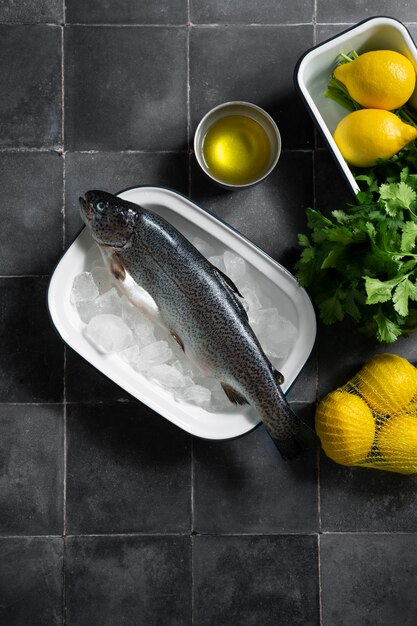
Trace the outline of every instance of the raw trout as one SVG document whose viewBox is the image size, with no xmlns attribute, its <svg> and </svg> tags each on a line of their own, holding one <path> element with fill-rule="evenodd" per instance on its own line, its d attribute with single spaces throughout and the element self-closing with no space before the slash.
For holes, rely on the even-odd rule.
<svg viewBox="0 0 417 626">
<path fill-rule="evenodd" d="M 80 201 L 82 218 L 91 232 L 93 238 L 99 245 L 120 288 L 137 307 L 159 318 L 193 363 L 205 374 L 215 378 L 220 382 L 229 399 L 236 404 L 248 403 L 256 410 L 284 459 L 296 457 L 300 448 L 297 437 L 300 422 L 291 409 L 280 386 L 284 378 L 270 363 L 249 324 L 247 314 L 239 298 L 240 294 L 232 281 L 208 261 L 182 234 L 164 219 L 148 210 L 106 192 L 89 190 Z M 147 292 L 148 302 L 143 297 L 143 289 Z"/>
</svg>

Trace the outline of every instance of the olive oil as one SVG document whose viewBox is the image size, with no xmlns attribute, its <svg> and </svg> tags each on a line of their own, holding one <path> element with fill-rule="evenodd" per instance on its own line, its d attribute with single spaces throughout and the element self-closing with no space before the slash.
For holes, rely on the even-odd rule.
<svg viewBox="0 0 417 626">
<path fill-rule="evenodd" d="M 246 185 L 259 178 L 269 165 L 271 153 L 270 141 L 266 132 L 262 126 L 252 118 L 242 115 L 231 115 L 217 120 L 208 130 L 203 140 L 202 151 L 204 161 L 211 175 L 217 180 L 229 185 Z"/>
</svg>

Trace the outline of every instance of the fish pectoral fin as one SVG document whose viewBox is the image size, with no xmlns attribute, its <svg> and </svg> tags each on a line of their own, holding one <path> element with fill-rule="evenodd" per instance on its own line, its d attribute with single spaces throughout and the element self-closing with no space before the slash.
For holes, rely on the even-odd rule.
<svg viewBox="0 0 417 626">
<path fill-rule="evenodd" d="M 178 344 L 185 353 L 185 349 L 184 344 L 181 338 L 175 331 L 171 330 L 170 329 L 170 334 L 172 337 Z"/>
<path fill-rule="evenodd" d="M 221 383 L 221 385 L 229 400 L 234 404 L 239 405 L 248 404 L 248 402 L 244 396 L 243 396 L 237 391 L 232 387 L 226 383 Z"/>
<path fill-rule="evenodd" d="M 226 283 L 228 286 L 232 291 L 234 293 L 240 297 L 243 298 L 237 287 L 233 281 L 223 272 L 219 269 L 217 267 L 213 266 L 215 270 L 222 278 Z"/>
<path fill-rule="evenodd" d="M 123 281 L 126 277 L 126 271 L 124 266 L 120 258 L 116 252 L 113 252 L 110 261 L 110 270 L 113 275 L 117 280 L 121 280 Z"/>
<path fill-rule="evenodd" d="M 277 383 L 277 384 L 281 385 L 284 383 L 285 379 L 282 373 L 277 370 L 274 368 L 273 367 L 272 371 L 274 378 Z"/>
</svg>

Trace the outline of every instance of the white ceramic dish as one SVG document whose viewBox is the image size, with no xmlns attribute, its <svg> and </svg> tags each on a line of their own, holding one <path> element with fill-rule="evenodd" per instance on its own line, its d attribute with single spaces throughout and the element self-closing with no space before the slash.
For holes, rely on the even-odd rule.
<svg viewBox="0 0 417 626">
<path fill-rule="evenodd" d="M 364 21 L 306 52 L 297 63 L 294 76 L 296 86 L 308 109 L 354 193 L 358 191 L 359 187 L 348 165 L 342 156 L 332 136 L 337 124 L 349 111 L 324 95 L 337 56 L 341 53 L 347 53 L 353 49 L 360 54 L 368 51 L 382 49 L 390 49 L 404 54 L 413 64 L 417 70 L 417 49 L 407 29 L 401 22 L 389 17 L 375 17 Z"/>
<path fill-rule="evenodd" d="M 84 229 L 62 257 L 51 278 L 48 294 L 48 304 L 53 323 L 64 341 L 72 348 L 109 378 L 130 394 L 178 426 L 194 435 L 210 439 L 225 439 L 243 435 L 259 423 L 259 418 L 250 407 L 232 408 L 230 412 L 218 413 L 209 412 L 199 407 L 176 401 L 170 392 L 136 372 L 118 356 L 100 354 L 88 341 L 84 335 L 85 324 L 81 321 L 75 308 L 69 300 L 74 277 L 81 272 L 91 269 L 87 266 L 89 249 L 95 245 L 88 230 Z M 185 197 L 169 189 L 154 187 L 136 187 L 118 194 L 123 198 L 141 205 L 167 219 L 187 237 L 199 237 L 212 245 L 221 254 L 226 248 L 244 258 L 254 272 L 258 273 L 260 284 L 283 315 L 289 317 L 298 329 L 298 339 L 281 369 L 285 379 L 284 391 L 288 390 L 296 378 L 309 355 L 314 343 L 316 332 L 316 320 L 312 305 L 305 291 L 300 288 L 292 275 L 248 240 Z"/>
</svg>

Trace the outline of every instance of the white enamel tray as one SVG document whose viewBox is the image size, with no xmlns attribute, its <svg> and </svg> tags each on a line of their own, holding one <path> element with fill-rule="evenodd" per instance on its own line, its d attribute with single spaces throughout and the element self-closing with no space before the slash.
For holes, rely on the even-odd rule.
<svg viewBox="0 0 417 626">
<path fill-rule="evenodd" d="M 87 265 L 89 248 L 96 245 L 85 227 L 57 265 L 49 285 L 48 304 L 53 323 L 61 337 L 68 345 L 109 378 L 134 397 L 189 433 L 208 439 L 225 439 L 243 435 L 259 423 L 259 418 L 250 406 L 231 408 L 230 412 L 216 413 L 176 400 L 171 393 L 134 370 L 116 354 L 100 354 L 84 336 L 85 324 L 81 321 L 75 308 L 69 300 L 74 277 L 81 272 L 91 270 Z M 227 249 L 244 258 L 249 265 L 252 272 L 258 273 L 259 283 L 272 300 L 271 306 L 275 307 L 298 328 L 298 337 L 287 359 L 280 368 L 285 378 L 284 391 L 288 390 L 298 375 L 309 355 L 314 344 L 316 332 L 316 320 L 312 305 L 305 291 L 300 288 L 292 275 L 248 240 L 185 197 L 169 189 L 156 187 L 135 187 L 119 194 L 122 198 L 138 204 L 164 217 L 188 238 L 199 237 L 211 245 L 219 255 Z"/>
<path fill-rule="evenodd" d="M 342 118 L 348 114 L 348 110 L 324 96 L 335 61 L 340 53 L 347 53 L 354 49 L 360 54 L 371 50 L 388 49 L 396 51 L 406 56 L 417 70 L 417 49 L 407 29 L 401 22 L 389 17 L 375 17 L 364 21 L 306 52 L 297 63 L 294 76 L 295 84 L 312 117 L 349 184 L 355 194 L 360 190 L 348 165 L 342 156 L 332 136 L 337 125 Z"/>
</svg>

